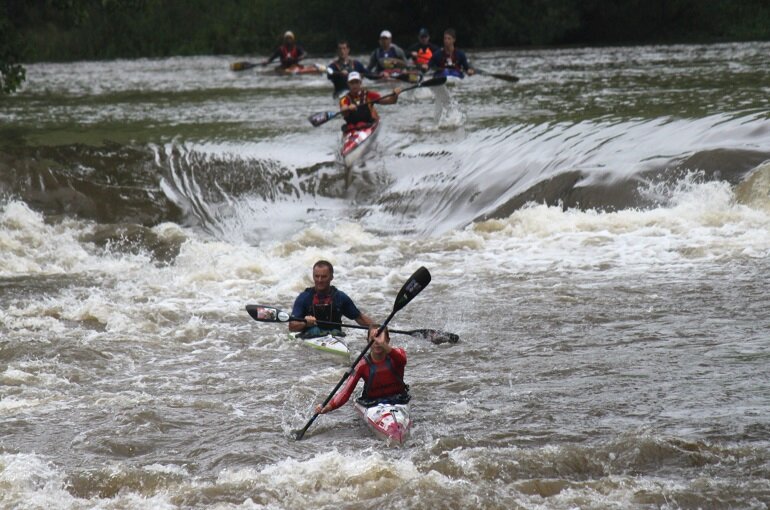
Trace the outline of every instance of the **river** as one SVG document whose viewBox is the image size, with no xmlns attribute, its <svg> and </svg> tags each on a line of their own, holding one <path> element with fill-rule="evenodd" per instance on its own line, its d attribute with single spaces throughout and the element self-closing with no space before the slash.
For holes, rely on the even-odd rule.
<svg viewBox="0 0 770 510">
<path fill-rule="evenodd" d="M 770 502 L 770 43 L 473 51 L 468 56 L 484 73 L 443 87 L 404 92 L 396 105 L 379 106 L 383 128 L 366 163 L 346 171 L 336 155 L 341 124 L 337 119 L 315 128 L 306 120 L 311 113 L 336 109 L 325 76 L 280 77 L 259 68 L 235 74 L 227 69 L 237 56 L 31 64 L 22 91 L 0 102 L 0 507 L 17 509 L 371 509 L 385 507 L 416 509 L 768 509 Z M 413 336 L 393 335 L 393 343 L 407 349 L 414 427 L 404 447 L 392 448 L 372 436 L 350 405 L 318 418 L 301 442 L 291 438 L 340 379 L 347 365 L 325 358 L 287 338 L 285 325 L 255 322 L 243 310 L 248 303 L 270 304 L 289 311 L 298 292 L 311 284 L 311 265 L 320 258 L 335 264 L 335 282 L 371 317 L 384 321 L 402 284 L 420 265 L 429 268 L 433 281 L 390 322 L 398 329 L 435 328 L 459 334 L 459 343 L 436 345 Z M 348 330 L 354 353 L 366 346 L 361 332 Z M 518 84 L 496 79 L 489 72 L 520 76 Z M 382 93 L 404 83 L 367 83 Z"/>
</svg>

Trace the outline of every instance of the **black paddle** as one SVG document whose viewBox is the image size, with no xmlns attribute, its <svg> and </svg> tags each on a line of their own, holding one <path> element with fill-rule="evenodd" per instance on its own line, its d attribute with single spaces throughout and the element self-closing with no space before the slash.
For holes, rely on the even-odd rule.
<svg viewBox="0 0 770 510">
<path fill-rule="evenodd" d="M 370 80 L 393 79 L 411 83 L 419 82 L 422 76 L 421 74 L 408 72 L 406 71 L 393 73 L 386 75 L 382 75 L 372 72 L 367 71 L 359 73 L 363 77 Z M 342 75 L 347 76 L 347 74 L 337 71 L 335 72 L 331 67 L 327 67 L 326 70 L 327 74 L 331 76 L 340 76 Z"/>
<path fill-rule="evenodd" d="M 277 322 L 300 321 L 305 322 L 304 318 L 291 316 L 286 312 L 274 307 L 259 305 L 246 305 L 246 310 L 254 320 L 264 322 Z M 390 329 L 391 333 L 403 334 L 428 340 L 435 344 L 450 343 L 456 343 L 460 340 L 458 334 L 431 329 L 421 329 L 405 331 L 402 330 Z M 368 330 L 368 327 L 356 324 L 339 323 L 324 321 L 316 321 L 319 325 L 335 328 L 342 327 Z"/>
<path fill-rule="evenodd" d="M 408 72 L 394 73 L 387 76 L 382 76 L 378 74 L 369 72 L 368 71 L 364 73 L 361 73 L 363 77 L 370 80 L 393 79 L 410 83 L 418 83 L 423 79 L 423 75 L 420 73 L 410 73 Z M 345 86 L 335 89 L 332 94 L 333 98 L 337 98 L 344 92 L 348 90 L 346 83 Z M 340 72 L 335 72 L 328 66 L 327 73 L 331 76 L 339 76 L 344 74 Z"/>
<path fill-rule="evenodd" d="M 396 313 L 400 310 L 422 291 L 431 282 L 431 276 L 428 270 L 424 267 L 420 267 L 404 284 L 396 297 L 394 304 L 393 309 L 388 317 L 379 327 L 375 336 L 379 335 Z M 366 346 L 340 380 L 321 406 L 322 408 L 327 405 L 344 382 L 353 372 L 356 366 L 365 355 L 373 343 L 373 340 L 369 340 Z M 293 432 L 296 439 L 301 440 L 307 430 L 320 414 L 316 412 L 303 428 Z"/>
<path fill-rule="evenodd" d="M 319 112 L 311 115 L 307 118 L 313 126 L 317 127 L 340 115 L 342 111 L 331 112 L 330 110 L 325 112 Z M 407 87 L 401 90 L 401 93 L 410 90 L 421 87 L 428 87 L 441 85 L 446 82 L 446 77 L 437 77 L 412 86 Z M 366 102 L 365 105 L 369 105 L 379 103 L 382 99 L 398 95 L 395 92 L 381 97 L 378 100 Z"/>
<path fill-rule="evenodd" d="M 488 72 L 482 69 L 474 68 L 476 74 L 485 75 L 491 76 L 498 79 L 514 83 L 519 81 L 519 77 L 512 75 L 498 73 L 494 73 Z"/>
</svg>

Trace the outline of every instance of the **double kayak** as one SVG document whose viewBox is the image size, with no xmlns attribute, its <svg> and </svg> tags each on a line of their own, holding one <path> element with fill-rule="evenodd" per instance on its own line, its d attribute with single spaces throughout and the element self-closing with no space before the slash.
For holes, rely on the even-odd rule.
<svg viewBox="0 0 770 510">
<path fill-rule="evenodd" d="M 349 168 L 362 159 L 372 146 L 379 130 L 379 121 L 373 122 L 375 123 L 346 131 L 342 136 L 340 153 L 344 166 Z"/>
<path fill-rule="evenodd" d="M 409 404 L 384 403 L 380 403 L 367 407 L 356 401 L 354 405 L 357 411 L 375 436 L 383 440 L 392 445 L 403 445 L 408 436 L 412 423 Z"/>
</svg>

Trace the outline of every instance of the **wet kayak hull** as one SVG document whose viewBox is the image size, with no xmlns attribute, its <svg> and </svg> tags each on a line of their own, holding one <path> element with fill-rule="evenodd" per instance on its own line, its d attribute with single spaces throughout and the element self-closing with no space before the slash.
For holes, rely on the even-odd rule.
<svg viewBox="0 0 770 510">
<path fill-rule="evenodd" d="M 375 436 L 391 445 L 403 445 L 409 435 L 412 423 L 409 404 L 397 404 L 383 403 L 368 407 L 363 406 L 359 402 L 355 402 L 354 405 L 357 411 Z"/>
<path fill-rule="evenodd" d="M 328 335 L 310 338 L 301 338 L 294 334 L 290 334 L 291 338 L 298 340 L 305 346 L 316 351 L 320 354 L 329 355 L 344 361 L 349 361 L 350 357 L 350 348 L 342 337 Z"/>
<path fill-rule="evenodd" d="M 360 129 L 353 129 L 343 134 L 340 153 L 344 166 L 349 168 L 362 160 L 372 147 L 379 131 L 379 122 L 376 122 L 370 126 Z"/>
</svg>

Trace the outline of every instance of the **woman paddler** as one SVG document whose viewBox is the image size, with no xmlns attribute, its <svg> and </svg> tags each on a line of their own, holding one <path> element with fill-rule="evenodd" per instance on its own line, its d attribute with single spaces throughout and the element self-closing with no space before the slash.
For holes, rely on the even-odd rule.
<svg viewBox="0 0 770 510">
<path fill-rule="evenodd" d="M 319 414 L 324 414 L 338 408 L 346 403 L 352 394 L 359 380 L 364 379 L 364 386 L 362 395 L 357 402 L 367 408 L 380 403 L 406 404 L 410 399 L 408 388 L 403 379 L 407 358 L 404 349 L 391 346 L 389 334 L 387 327 L 377 336 L 377 327 L 371 326 L 368 335 L 369 340 L 373 341 L 370 352 L 357 364 L 353 372 L 339 392 L 325 406 L 317 405 L 314 411 Z"/>
</svg>

